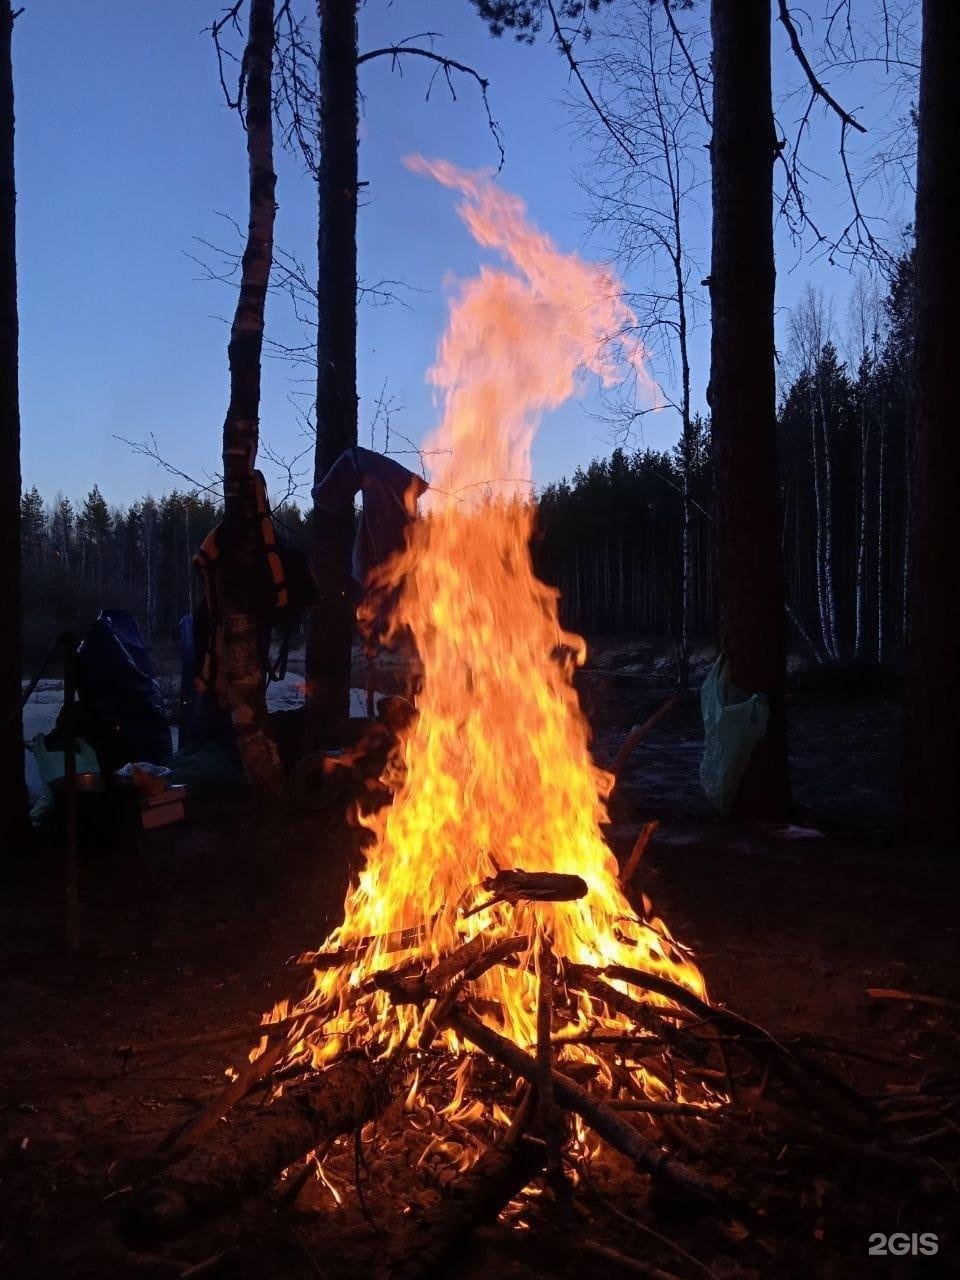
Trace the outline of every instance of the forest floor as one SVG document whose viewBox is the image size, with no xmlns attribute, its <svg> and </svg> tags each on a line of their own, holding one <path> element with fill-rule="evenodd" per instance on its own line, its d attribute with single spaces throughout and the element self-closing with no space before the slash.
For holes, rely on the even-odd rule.
<svg viewBox="0 0 960 1280">
<path fill-rule="evenodd" d="M 261 1011 L 298 988 L 290 957 L 319 944 L 336 922 L 357 848 L 346 828 L 288 815 L 263 817 L 235 799 L 195 805 L 189 823 L 147 834 L 141 868 L 95 846 L 84 854 L 83 948 L 74 958 L 56 952 L 59 871 L 54 852 L 39 850 L 18 862 L 8 850 L 0 910 L 0 1275 L 14 1278 L 175 1276 L 212 1255 L 225 1255 L 209 1275 L 284 1280 L 373 1276 L 403 1202 L 416 1196 L 417 1172 L 370 1169 L 366 1192 L 377 1226 L 366 1221 L 349 1186 L 340 1209 L 320 1184 L 290 1206 L 266 1195 L 149 1256 L 122 1253 L 113 1224 L 142 1159 L 219 1083 L 239 1046 L 123 1061 L 117 1046 L 258 1021 Z M 956 1067 L 960 1019 L 949 1011 L 911 1002 L 871 1002 L 865 989 L 885 987 L 960 998 L 956 850 L 940 855 L 911 845 L 902 828 L 897 790 L 899 705 L 895 693 L 848 682 L 827 687 L 797 683 L 791 701 L 797 825 L 821 833 L 805 839 L 711 818 L 696 783 L 701 729 L 693 695 L 638 749 L 613 798 L 608 839 L 622 860 L 646 819 L 661 820 L 631 891 L 648 893 L 676 936 L 694 948 L 712 996 L 778 1032 L 805 1030 L 838 1034 L 891 1063 L 862 1063 L 849 1077 L 873 1093 Z M 610 1277 L 619 1271 L 579 1250 L 583 1233 L 683 1280 L 705 1275 L 700 1266 L 621 1216 L 638 1218 L 706 1265 L 718 1280 L 960 1275 L 960 1204 L 957 1194 L 930 1196 L 916 1174 L 889 1173 L 743 1127 L 692 1157 L 756 1209 L 746 1224 L 672 1216 L 646 1199 L 645 1182 L 612 1162 L 597 1174 L 608 1201 L 583 1196 L 583 1223 L 558 1226 L 544 1196 L 522 1210 L 527 1230 L 489 1228 L 476 1234 L 455 1272 L 459 1277 Z M 670 692 L 648 655 L 606 645 L 579 681 L 600 761 L 610 760 L 630 725 L 647 717 Z M 936 1232 L 938 1256 L 868 1257 L 868 1236 L 881 1232 Z"/>
</svg>

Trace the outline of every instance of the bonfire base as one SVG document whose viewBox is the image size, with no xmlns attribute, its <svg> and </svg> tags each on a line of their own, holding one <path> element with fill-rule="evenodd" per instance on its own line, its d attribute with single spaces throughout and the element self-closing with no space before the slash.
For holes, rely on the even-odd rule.
<svg viewBox="0 0 960 1280">
<path fill-rule="evenodd" d="M 246 1113 L 238 1111 L 228 1126 L 222 1126 L 146 1186 L 125 1207 L 119 1225 L 126 1240 L 137 1243 L 178 1236 L 272 1182 L 286 1168 L 326 1139 L 352 1131 L 374 1115 L 388 1098 L 384 1071 L 362 1057 L 349 1057 L 304 1083 L 290 1087 L 274 1105 Z"/>
</svg>

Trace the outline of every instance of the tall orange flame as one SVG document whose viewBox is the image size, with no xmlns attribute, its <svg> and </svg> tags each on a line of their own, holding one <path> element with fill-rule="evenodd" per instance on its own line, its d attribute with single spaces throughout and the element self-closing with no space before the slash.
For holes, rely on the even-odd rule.
<svg viewBox="0 0 960 1280">
<path fill-rule="evenodd" d="M 431 959 L 483 932 L 489 938 L 550 933 L 555 951 L 576 963 L 640 965 L 702 993 L 702 978 L 657 919 L 639 920 L 617 886 L 616 864 L 600 833 L 612 779 L 591 763 L 586 725 L 571 680 L 586 646 L 559 626 L 556 591 L 535 579 L 529 551 L 532 511 L 528 496 L 531 443 L 542 414 L 573 396 L 583 369 L 613 381 L 627 361 L 651 401 L 657 397 L 635 332 L 635 319 L 611 270 L 559 252 L 549 237 L 528 223 L 522 202 L 482 175 L 463 172 L 444 162 L 413 158 L 408 165 L 461 193 L 460 215 L 480 245 L 500 252 L 514 270 L 485 269 L 458 289 L 430 379 L 442 396 L 443 418 L 428 447 L 441 451 L 425 518 L 415 524 L 407 549 L 386 567 L 380 585 L 400 589 L 393 623 L 414 635 L 425 673 L 417 717 L 402 747 L 405 770 L 393 803 L 371 822 L 376 839 L 329 945 L 359 954 L 351 970 L 319 973 L 309 1006 L 334 1005 L 325 1040 L 313 1046 L 316 1061 L 325 1061 L 355 1036 L 377 1033 L 390 1049 L 415 1032 L 425 1014 L 414 1008 L 394 1010 L 382 992 L 355 1000 L 358 985 L 376 969 L 398 960 L 385 940 L 399 930 L 427 926 L 411 950 Z M 497 904 L 465 914 L 485 897 L 480 885 L 497 867 L 578 874 L 588 883 L 588 895 L 574 902 Z M 536 980 L 531 963 L 489 970 L 472 990 L 500 1007 L 506 1033 L 523 1045 L 535 1040 Z"/>
</svg>

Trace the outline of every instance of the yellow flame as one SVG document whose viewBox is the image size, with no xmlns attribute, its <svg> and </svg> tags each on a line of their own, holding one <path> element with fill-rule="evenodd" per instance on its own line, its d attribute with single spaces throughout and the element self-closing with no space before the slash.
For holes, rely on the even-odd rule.
<svg viewBox="0 0 960 1280">
<path fill-rule="evenodd" d="M 442 420 L 427 448 L 441 450 L 424 518 L 414 524 L 408 546 L 381 573 L 378 586 L 396 593 L 393 627 L 413 633 L 425 675 L 416 718 L 403 744 L 404 771 L 392 805 L 368 822 L 377 837 L 345 905 L 345 920 L 326 945 L 362 952 L 351 971 L 319 972 L 309 1006 L 339 1000 L 341 1013 L 326 1026 L 348 1038 L 379 1036 L 386 1051 L 418 1032 L 425 1013 L 414 1006 L 395 1010 L 384 993 L 357 998 L 357 986 L 372 973 L 403 958 L 383 940 L 400 930 L 426 924 L 422 940 L 409 948 L 429 961 L 482 931 L 491 939 L 546 930 L 557 954 L 586 965 L 624 964 L 654 970 L 702 994 L 703 980 L 658 919 L 639 921 L 617 885 L 617 866 L 600 833 L 612 779 L 591 763 L 588 728 L 572 684 L 574 666 L 585 658 L 585 644 L 559 626 L 557 593 L 534 576 L 529 549 L 533 509 L 529 496 L 531 442 L 542 415 L 574 395 L 585 370 L 610 383 L 628 367 L 652 404 L 658 400 L 632 316 L 612 271 L 556 249 L 549 237 L 528 222 L 523 203 L 487 177 L 416 157 L 408 165 L 460 193 L 459 214 L 479 244 L 505 257 L 510 270 L 486 268 L 458 288 L 430 378 L 443 403 Z M 576 902 L 498 904 L 466 917 L 463 910 L 486 898 L 480 883 L 498 867 L 578 874 L 590 889 Z M 536 976 L 523 955 L 518 967 L 490 969 L 470 990 L 499 1006 L 506 1035 L 527 1046 L 535 1039 Z M 318 1062 L 343 1047 L 339 1034 L 315 1049 Z M 581 1025 L 597 1025 L 597 1012 L 582 1000 Z M 460 1107 L 464 1078 L 460 1074 L 453 1108 Z"/>
</svg>

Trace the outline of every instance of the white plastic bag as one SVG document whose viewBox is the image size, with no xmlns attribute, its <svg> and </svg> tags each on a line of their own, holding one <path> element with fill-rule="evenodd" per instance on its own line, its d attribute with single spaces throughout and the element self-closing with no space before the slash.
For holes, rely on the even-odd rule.
<svg viewBox="0 0 960 1280">
<path fill-rule="evenodd" d="M 754 746 L 765 734 L 769 717 L 769 703 L 764 694 L 748 695 L 731 684 L 726 660 L 721 654 L 709 670 L 701 690 L 701 709 L 705 734 L 704 749 L 700 767 L 700 781 L 706 795 L 720 812 L 725 813 L 731 808 Z"/>
</svg>

